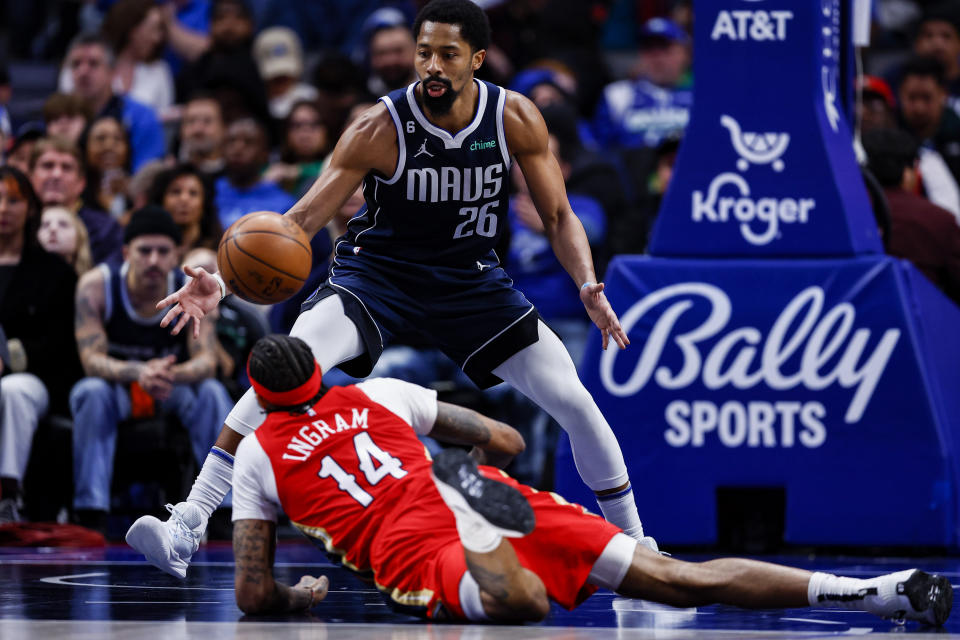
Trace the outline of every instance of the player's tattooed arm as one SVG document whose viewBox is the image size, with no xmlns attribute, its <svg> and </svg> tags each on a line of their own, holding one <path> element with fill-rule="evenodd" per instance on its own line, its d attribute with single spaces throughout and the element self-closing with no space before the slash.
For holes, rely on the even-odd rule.
<svg viewBox="0 0 960 640">
<path fill-rule="evenodd" d="M 108 343 L 104 320 L 105 296 L 103 274 L 99 269 L 87 272 L 80 280 L 77 287 L 75 306 L 75 335 L 80 358 L 86 375 L 116 382 L 131 382 L 138 379 L 143 363 L 136 361 L 123 361 L 106 355 Z"/>
<path fill-rule="evenodd" d="M 525 444 L 521 434 L 507 424 L 492 419 L 472 410 L 448 403 L 438 402 L 437 418 L 429 435 L 441 441 L 453 444 L 474 445 L 471 454 L 479 463 L 504 468 L 514 457 L 525 449 Z"/>
<path fill-rule="evenodd" d="M 243 519 L 234 522 L 233 543 L 236 569 L 235 576 L 235 593 L 238 606 L 244 612 L 252 615 L 300 611 L 308 609 L 320 602 L 327 594 L 328 582 L 325 576 L 317 579 L 305 575 L 296 586 L 289 587 L 275 581 L 272 572 L 275 550 L 275 523 L 263 520 Z"/>
<path fill-rule="evenodd" d="M 200 334 L 198 339 L 188 341 L 188 347 L 191 358 L 187 361 L 172 367 L 173 380 L 175 384 L 191 384 L 215 376 L 217 363 L 217 340 L 215 323 L 208 322 L 200 324 Z"/>
</svg>

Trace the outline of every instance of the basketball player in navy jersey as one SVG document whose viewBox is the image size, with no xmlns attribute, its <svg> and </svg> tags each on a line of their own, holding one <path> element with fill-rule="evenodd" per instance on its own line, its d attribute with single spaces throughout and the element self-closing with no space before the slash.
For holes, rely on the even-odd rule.
<svg viewBox="0 0 960 640">
<path fill-rule="evenodd" d="M 361 183 L 366 203 L 335 244 L 335 259 L 328 279 L 306 303 L 290 334 L 306 341 L 324 371 L 336 366 L 357 377 L 366 376 L 393 335 L 414 329 L 429 337 L 482 388 L 505 380 L 546 410 L 568 433 L 582 480 L 596 493 L 604 517 L 635 539 L 655 549 L 655 542 L 643 533 L 622 453 L 614 434 L 581 381 L 566 350 L 500 266 L 493 248 L 507 220 L 509 168 L 518 161 L 555 253 L 578 287 L 588 315 L 601 331 L 604 349 L 611 340 L 623 349 L 630 343 L 596 278 L 585 232 L 568 203 L 559 166 L 548 148 L 548 131 L 536 106 L 521 95 L 473 78 L 485 57 L 491 34 L 485 13 L 469 0 L 435 0 L 422 9 L 414 24 L 418 81 L 383 98 L 343 132 L 329 166 L 309 191 L 287 214 L 311 236 L 326 225 Z M 264 419 L 252 390 L 232 410 L 186 501 L 174 506 L 166 524 L 148 515 L 136 521 L 127 534 L 127 542 L 145 554 L 149 562 L 182 578 L 209 517 L 231 487 L 233 455 L 242 437 L 256 429 Z M 192 318 L 195 335 L 200 321 L 228 291 L 220 275 L 187 268 L 192 281 L 160 304 L 176 304 L 164 320 L 178 334 Z"/>
</svg>

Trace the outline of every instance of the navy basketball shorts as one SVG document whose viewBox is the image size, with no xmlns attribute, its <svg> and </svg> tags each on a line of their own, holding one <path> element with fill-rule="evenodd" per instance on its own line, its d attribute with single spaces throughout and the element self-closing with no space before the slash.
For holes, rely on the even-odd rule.
<svg viewBox="0 0 960 640">
<path fill-rule="evenodd" d="M 539 314 L 522 293 L 512 287 L 513 281 L 501 267 L 454 267 L 416 264 L 362 254 L 358 256 L 338 256 L 327 281 L 303 304 L 301 312 L 312 308 L 318 301 L 335 294 L 340 297 L 347 314 L 358 328 L 367 351 L 365 355 L 338 366 L 345 372 L 356 377 L 366 377 L 384 350 L 396 337 L 413 335 L 435 345 L 462 368 L 466 375 L 480 388 L 487 388 L 502 381 L 491 372 L 512 355 L 537 341 Z"/>
</svg>

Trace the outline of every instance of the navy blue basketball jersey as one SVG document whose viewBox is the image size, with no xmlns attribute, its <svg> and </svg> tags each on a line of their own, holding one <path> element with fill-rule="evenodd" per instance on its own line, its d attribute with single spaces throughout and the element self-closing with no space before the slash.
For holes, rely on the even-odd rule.
<svg viewBox="0 0 960 640">
<path fill-rule="evenodd" d="M 108 356 L 122 360 L 139 360 L 143 361 L 175 354 L 178 362 L 186 361 L 189 357 L 187 346 L 188 330 L 176 336 L 170 334 L 170 328 L 160 328 L 160 322 L 169 308 L 160 311 L 150 318 L 145 318 L 136 313 L 131 302 L 126 284 L 128 264 L 119 265 L 100 264 L 99 268 L 105 272 L 105 297 L 104 323 L 108 344 Z M 179 289 L 186 280 L 180 269 L 173 269 L 168 278 L 168 295 Z"/>
<path fill-rule="evenodd" d="M 348 224 L 346 233 L 337 244 L 336 256 L 360 255 L 383 256 L 413 263 L 471 267 L 479 260 L 498 262 L 492 251 L 507 220 L 510 158 L 504 133 L 503 116 L 506 92 L 503 88 L 476 79 L 478 98 L 475 116 L 466 128 L 453 134 L 437 127 L 429 121 L 418 103 L 415 92 L 417 82 L 381 98 L 393 119 L 398 135 L 398 161 L 394 174 L 388 177 L 368 173 L 362 184 L 366 205 Z"/>
</svg>

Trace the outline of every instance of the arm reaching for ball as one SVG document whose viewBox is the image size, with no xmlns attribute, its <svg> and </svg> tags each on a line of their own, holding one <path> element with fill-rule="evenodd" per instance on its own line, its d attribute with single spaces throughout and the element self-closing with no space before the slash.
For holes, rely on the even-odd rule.
<svg viewBox="0 0 960 640">
<path fill-rule="evenodd" d="M 166 327 L 176 320 L 171 333 L 176 336 L 192 319 L 194 322 L 192 331 L 194 339 L 199 339 L 200 333 L 200 320 L 217 306 L 222 298 L 225 290 L 217 276 L 208 272 L 201 267 L 183 266 L 184 273 L 191 278 L 182 288 L 157 303 L 157 309 L 162 309 L 170 305 L 174 305 L 165 315 L 161 322 L 161 327 Z"/>
<path fill-rule="evenodd" d="M 385 105 L 378 104 L 366 111 L 344 132 L 336 146 L 330 163 L 311 188 L 285 215 L 298 224 L 310 238 L 330 221 L 354 193 L 367 173 L 371 171 L 389 177 L 395 170 L 399 153 L 396 129 Z M 173 323 L 172 334 L 177 335 L 193 320 L 193 337 L 200 338 L 199 322 L 208 313 L 214 309 L 222 298 L 221 287 L 223 280 L 201 268 L 184 267 L 184 272 L 192 278 L 179 290 L 157 303 L 158 310 L 174 304 L 160 324 L 165 328 Z"/>
</svg>

